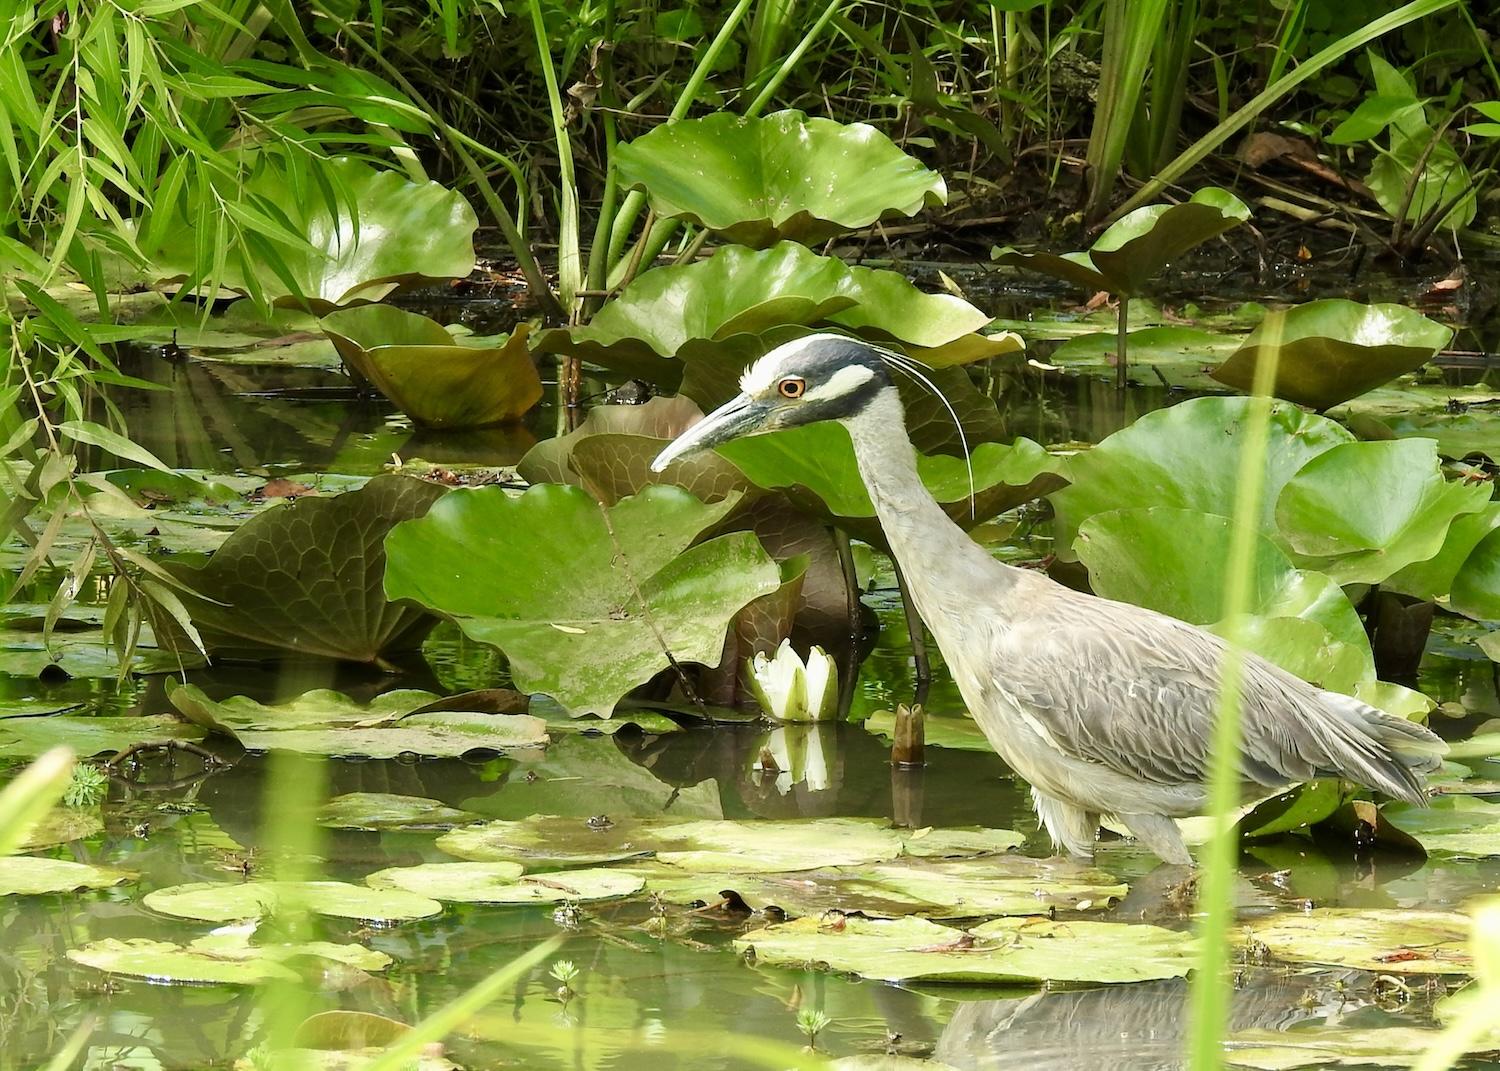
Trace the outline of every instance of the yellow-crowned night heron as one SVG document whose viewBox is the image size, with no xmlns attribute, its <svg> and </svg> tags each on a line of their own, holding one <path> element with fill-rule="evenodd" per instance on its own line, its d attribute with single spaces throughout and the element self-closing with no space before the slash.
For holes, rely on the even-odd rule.
<svg viewBox="0 0 1500 1071">
<path fill-rule="evenodd" d="M 1202 813 L 1224 640 L 1208 632 L 1155 611 L 1072 591 L 1040 573 L 999 563 L 948 517 L 920 481 L 891 372 L 905 359 L 841 335 L 816 334 L 777 347 L 749 368 L 741 379 L 742 393 L 681 435 L 652 464 L 658 472 L 675 458 L 743 436 L 825 420 L 840 421 L 850 433 L 858 466 L 917 610 L 936 641 L 967 705 L 992 746 L 1032 787 L 1033 802 L 1055 845 L 1079 856 L 1091 856 L 1101 815 L 1114 815 L 1141 842 L 1169 863 L 1192 862 L 1173 818 Z M 1258 656 L 1248 655 L 1244 663 L 1241 772 L 1249 799 L 1319 777 L 1341 777 L 1417 805 L 1425 802 L 1423 775 L 1438 766 L 1443 743 L 1427 729 L 1344 695 L 1318 689 Z"/>
</svg>

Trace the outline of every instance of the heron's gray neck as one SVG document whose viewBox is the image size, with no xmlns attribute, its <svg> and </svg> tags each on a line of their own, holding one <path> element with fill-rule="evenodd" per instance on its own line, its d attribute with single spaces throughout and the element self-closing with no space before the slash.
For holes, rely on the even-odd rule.
<svg viewBox="0 0 1500 1071">
<path fill-rule="evenodd" d="M 1015 571 L 997 561 L 948 516 L 919 478 L 915 451 L 906 432 L 901 404 L 895 390 L 886 390 L 855 418 L 844 421 L 853 441 L 856 460 L 890 548 L 907 581 L 923 619 L 931 629 L 940 615 L 935 599 L 950 597 L 959 599 L 976 589 L 976 582 L 992 579 L 1003 584 Z"/>
</svg>

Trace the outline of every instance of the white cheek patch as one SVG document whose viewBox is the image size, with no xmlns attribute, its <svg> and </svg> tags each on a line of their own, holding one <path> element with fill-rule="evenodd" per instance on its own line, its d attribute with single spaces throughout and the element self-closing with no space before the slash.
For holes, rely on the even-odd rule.
<svg viewBox="0 0 1500 1071">
<path fill-rule="evenodd" d="M 838 398 L 851 393 L 874 379 L 874 373 L 868 368 L 857 365 L 851 365 L 839 369 L 824 382 L 807 391 L 803 396 L 803 400 L 810 402 Z"/>
<path fill-rule="evenodd" d="M 822 341 L 841 340 L 842 336 L 818 333 L 788 342 L 772 350 L 746 369 L 739 381 L 741 391 L 753 397 L 763 396 L 772 392 L 775 385 L 782 377 L 786 363 L 798 356 L 804 348 Z"/>
</svg>

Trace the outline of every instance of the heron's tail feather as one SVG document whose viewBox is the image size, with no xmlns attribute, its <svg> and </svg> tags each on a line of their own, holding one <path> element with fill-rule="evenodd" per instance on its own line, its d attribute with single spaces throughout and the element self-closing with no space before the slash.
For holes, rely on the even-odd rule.
<svg viewBox="0 0 1500 1071">
<path fill-rule="evenodd" d="M 1323 693 L 1329 706 L 1344 716 L 1343 732 L 1330 733 L 1329 752 L 1337 767 L 1329 772 L 1359 783 L 1397 799 L 1420 806 L 1428 802 L 1423 776 L 1440 768 L 1447 746 L 1442 739 L 1424 726 L 1373 707 L 1355 698 L 1335 693 Z"/>
</svg>

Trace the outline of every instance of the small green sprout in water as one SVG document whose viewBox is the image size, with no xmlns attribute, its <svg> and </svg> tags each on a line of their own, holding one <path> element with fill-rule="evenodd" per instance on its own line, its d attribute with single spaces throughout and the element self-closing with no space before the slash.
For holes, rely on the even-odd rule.
<svg viewBox="0 0 1500 1071">
<path fill-rule="evenodd" d="M 79 763 L 73 766 L 69 783 L 65 790 L 62 798 L 64 805 L 70 808 L 82 808 L 94 806 L 103 800 L 107 792 L 109 783 L 108 777 L 103 770 L 96 766 L 85 763 Z"/>
<path fill-rule="evenodd" d="M 555 980 L 566 986 L 570 985 L 581 973 L 578 967 L 571 960 L 558 960 L 552 967 L 550 973 Z"/>
<path fill-rule="evenodd" d="M 827 1028 L 831 1021 L 830 1017 L 822 1011 L 808 1008 L 803 1008 L 797 1015 L 797 1028 L 807 1037 L 809 1049 L 815 1049 L 818 1035 Z"/>
</svg>

